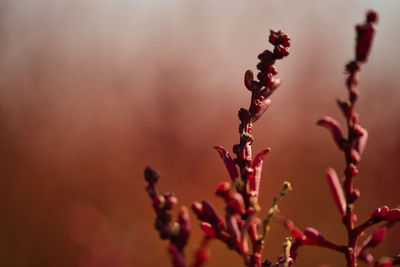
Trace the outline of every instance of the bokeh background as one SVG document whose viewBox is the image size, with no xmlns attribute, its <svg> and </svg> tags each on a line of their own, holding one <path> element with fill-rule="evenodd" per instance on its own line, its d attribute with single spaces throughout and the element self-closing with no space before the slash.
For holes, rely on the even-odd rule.
<svg viewBox="0 0 400 267">
<path fill-rule="evenodd" d="M 0 266 L 116 266 L 169 266 L 165 242 L 160 241 L 153 227 L 154 215 L 144 189 L 143 170 L 147 164 L 157 168 L 162 175 L 160 191 L 174 191 L 183 206 L 207 198 L 223 213 L 222 201 L 214 196 L 215 184 L 228 179 L 224 166 L 212 146 L 221 145 L 229 148 L 238 141 L 236 113 L 239 108 L 248 106 L 249 93 L 242 84 L 245 69 L 255 69 L 258 53 L 271 46 L 267 43 L 268 29 L 282 29 L 292 37 L 291 56 L 277 64 L 283 84 L 273 96 L 271 108 L 255 126 L 255 152 L 269 145 L 273 149 L 265 161 L 261 190 L 262 216 L 285 180 L 290 180 L 295 189 L 280 203 L 281 212 L 294 220 L 300 228 L 314 226 L 335 242 L 345 242 L 346 235 L 326 184 L 324 173 L 328 165 L 342 173 L 343 159 L 326 130 L 315 126 L 316 119 L 329 114 L 344 123 L 334 100 L 347 95 L 344 85 L 344 65 L 354 54 L 354 25 L 364 20 L 365 10 L 375 8 L 380 15 L 376 38 L 371 55 L 360 76 L 361 97 L 357 106 L 363 126 L 369 130 L 370 139 L 354 185 L 362 191 L 356 209 L 361 221 L 383 203 L 393 207 L 399 204 L 400 120 L 400 70 L 399 0 L 315 1 L 224 0 L 220 1 L 150 0 L 135 1 L 131 0 L 0 0 Z M 343 256 L 319 248 L 307 247 L 302 249 L 296 266 L 316 266 L 325 263 L 344 267 Z M 211 244 L 212 259 L 208 266 L 242 266 L 241 258 L 218 242 Z M 273 260 L 282 252 L 282 240 L 289 234 L 275 221 L 265 249 L 265 256 Z M 396 225 L 374 255 L 378 258 L 385 255 L 394 256 L 400 252 L 400 227 Z M 192 216 L 193 234 L 186 254 L 190 257 L 200 237 L 196 219 Z"/>
</svg>

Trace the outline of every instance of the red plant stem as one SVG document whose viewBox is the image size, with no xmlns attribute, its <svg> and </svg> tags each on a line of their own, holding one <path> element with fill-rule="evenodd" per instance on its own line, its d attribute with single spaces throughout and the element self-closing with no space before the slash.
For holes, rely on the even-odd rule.
<svg viewBox="0 0 400 267">
<path fill-rule="evenodd" d="M 358 97 L 358 92 L 356 88 L 358 79 L 357 75 L 360 70 L 360 65 L 365 62 L 366 62 L 372 42 L 374 33 L 374 29 L 372 23 L 376 22 L 376 12 L 372 11 L 368 11 L 366 21 L 363 26 L 357 25 L 356 53 L 355 60 L 350 62 L 346 67 L 346 68 L 349 73 L 346 84 L 349 94 L 348 96 L 347 107 L 343 110 L 346 117 L 346 121 L 348 130 L 348 136 L 344 150 L 346 163 L 344 189 L 346 200 L 346 212 L 343 221 L 347 229 L 348 237 L 348 246 L 345 255 L 348 267 L 357 267 L 356 245 L 359 238 L 362 233 L 361 229 L 355 229 L 355 225 L 354 203 L 358 196 L 353 187 L 353 178 L 358 172 L 356 165 L 358 164 L 362 153 L 361 149 L 356 147 L 356 142 L 360 142 L 361 135 L 356 131 L 361 128 L 358 124 L 358 116 L 354 111 L 354 107 Z M 358 159 L 355 159 L 352 154 L 353 150 L 358 155 Z"/>
<path fill-rule="evenodd" d="M 343 253 L 345 253 L 346 249 L 347 249 L 346 246 L 339 245 L 334 243 L 327 240 L 324 240 L 320 242 L 311 242 L 307 244 L 309 245 L 326 248 L 329 249 Z"/>
<path fill-rule="evenodd" d="M 297 255 L 297 250 L 300 245 L 311 245 L 320 246 L 338 251 L 344 253 L 348 267 L 357 267 L 357 262 L 358 250 L 357 243 L 365 228 L 381 221 L 383 212 L 387 212 L 389 208 L 378 209 L 368 221 L 356 227 L 355 225 L 356 217 L 354 213 L 354 204 L 359 196 L 359 191 L 353 188 L 353 179 L 358 173 L 357 166 L 360 160 L 365 144 L 367 136 L 367 132 L 358 123 L 358 116 L 354 111 L 354 107 L 359 95 L 356 87 L 361 64 L 366 62 L 372 43 L 375 30 L 373 25 L 377 20 L 377 15 L 375 11 L 368 11 L 365 24 L 356 26 L 356 36 L 355 59 L 346 65 L 346 70 L 348 74 L 346 81 L 346 86 L 348 90 L 348 101 L 337 101 L 346 119 L 348 134 L 347 139 L 343 137 L 339 123 L 330 117 L 326 117 L 318 121 L 317 124 L 330 130 L 335 142 L 343 152 L 345 157 L 346 167 L 344 172 L 345 176 L 343 187 L 345 201 L 341 196 L 342 187 L 334 183 L 336 174 L 332 169 L 328 174 L 329 185 L 334 196 L 335 203 L 342 215 L 343 223 L 346 227 L 348 238 L 347 246 L 339 246 L 326 240 L 314 229 L 308 229 L 308 232 L 303 234 L 291 223 L 286 223 L 286 226 L 296 239 L 296 243 L 292 248 L 291 254 L 294 259 Z M 394 220 L 397 216 L 398 212 L 393 210 L 390 214 L 394 214 L 390 218 Z M 343 211 L 343 202 L 345 202 L 345 210 Z"/>
<path fill-rule="evenodd" d="M 345 253 L 348 267 L 353 267 L 357 266 L 356 262 L 356 258 L 354 254 L 356 243 L 359 237 L 359 234 L 353 231 L 354 227 L 354 206 L 353 204 L 354 202 L 352 193 L 354 192 L 353 187 L 353 179 L 354 175 L 349 171 L 345 171 L 345 175 L 344 188 L 346 199 L 346 212 L 344 220 L 347 229 L 348 235 L 348 247 Z M 346 166 L 352 164 L 351 154 L 351 150 L 354 145 L 355 139 L 354 130 L 354 126 L 351 119 L 354 115 L 353 109 L 355 104 L 356 98 L 351 100 L 352 96 L 351 95 L 356 93 L 353 91 L 355 88 L 356 82 L 355 78 L 356 72 L 350 73 L 348 86 L 349 92 L 349 100 L 351 104 L 347 118 L 348 134 L 347 144 L 345 154 L 346 162 Z"/>
</svg>

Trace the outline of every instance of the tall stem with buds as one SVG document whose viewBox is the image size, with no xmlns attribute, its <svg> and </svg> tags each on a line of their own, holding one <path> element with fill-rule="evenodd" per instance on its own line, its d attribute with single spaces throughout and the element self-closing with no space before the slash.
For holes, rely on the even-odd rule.
<svg viewBox="0 0 400 267">
<path fill-rule="evenodd" d="M 259 235 L 260 219 L 255 215 L 260 209 L 258 200 L 263 160 L 270 149 L 266 148 L 257 154 L 253 160 L 252 153 L 252 145 L 254 138 L 251 133 L 253 125 L 271 105 L 270 95 L 280 86 L 280 80 L 275 78 L 277 71 L 274 65 L 275 61 L 283 58 L 289 55 L 290 38 L 281 31 L 271 31 L 269 41 L 274 47 L 274 51 L 266 50 L 257 57 L 261 60 L 257 66 L 259 72 L 255 81 L 253 71 L 247 70 L 244 76 L 245 87 L 252 93 L 249 109 L 241 108 L 238 113 L 240 122 L 239 129 L 240 138 L 239 143 L 233 146 L 234 158 L 229 154 L 228 150 L 220 146 L 215 146 L 227 169 L 232 182 L 219 183 L 216 194 L 224 199 L 226 203 L 226 211 L 225 220 L 218 217 L 215 211 L 211 212 L 216 216 L 213 221 L 207 220 L 208 216 L 205 216 L 205 210 L 211 209 L 211 204 L 207 202 L 195 203 L 192 208 L 202 222 L 202 229 L 207 235 L 222 241 L 242 255 L 246 266 L 262 266 L 261 256 L 265 237 L 269 227 L 269 221 L 277 210 L 277 202 L 290 188 L 290 184 L 286 182 L 280 195 L 273 204 L 268 215 L 263 224 L 263 233 Z M 251 250 L 247 241 L 248 237 L 250 240 Z"/>
<path fill-rule="evenodd" d="M 346 66 L 347 75 L 346 84 L 348 92 L 348 99 L 345 101 L 338 100 L 337 102 L 346 120 L 347 126 L 348 136 L 344 137 L 339 123 L 334 119 L 330 117 L 325 117 L 319 120 L 317 124 L 326 128 L 330 131 L 335 142 L 339 149 L 344 153 L 346 165 L 344 172 L 344 181 L 341 182 L 334 169 L 329 168 L 326 173 L 327 181 L 334 199 L 335 204 L 341 215 L 343 223 L 347 229 L 348 241 L 347 245 L 338 245 L 325 239 L 318 231 L 313 228 L 307 228 L 303 233 L 295 227 L 291 221 L 286 221 L 285 224 L 289 230 L 296 239 L 295 243 L 292 247 L 292 257 L 296 258 L 298 247 L 302 245 L 315 245 L 335 250 L 344 254 L 347 262 L 347 267 L 357 267 L 357 259 L 371 263 L 373 259 L 372 255 L 365 252 L 366 247 L 373 247 L 377 245 L 382 241 L 386 231 L 387 225 L 380 228 L 369 237 L 369 241 L 359 245 L 357 243 L 366 228 L 377 223 L 385 221 L 390 225 L 395 221 L 400 219 L 400 209 L 397 208 L 389 210 L 386 206 L 377 209 L 366 222 L 356 226 L 356 216 L 354 212 L 354 205 L 361 192 L 353 187 L 353 178 L 358 174 L 358 170 L 357 166 L 360 160 L 366 145 L 368 134 L 366 130 L 359 125 L 359 116 L 354 110 L 356 102 L 359 96 L 359 92 L 356 88 L 358 81 L 358 74 L 362 64 L 366 62 L 369 54 L 375 32 L 374 25 L 377 20 L 377 13 L 374 11 L 368 11 L 366 18 L 366 22 L 362 25 L 356 25 L 356 36 L 355 59 L 349 62 Z M 388 262 L 386 266 L 391 266 L 396 260 Z"/>
</svg>

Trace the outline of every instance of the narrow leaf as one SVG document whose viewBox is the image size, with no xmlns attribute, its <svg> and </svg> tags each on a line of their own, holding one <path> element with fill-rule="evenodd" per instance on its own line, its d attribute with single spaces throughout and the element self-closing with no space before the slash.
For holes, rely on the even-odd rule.
<svg viewBox="0 0 400 267">
<path fill-rule="evenodd" d="M 337 207 L 342 217 L 345 216 L 346 212 L 346 202 L 342 187 L 338 177 L 334 169 L 330 168 L 328 168 L 326 172 L 326 176 L 328 184 L 332 194 L 335 204 Z"/>
<path fill-rule="evenodd" d="M 257 154 L 253 161 L 252 166 L 253 171 L 254 169 L 254 174 L 252 178 L 251 176 L 250 183 L 250 189 L 255 193 L 255 197 L 257 197 L 259 192 L 259 188 L 261 179 L 262 168 L 263 164 L 263 160 L 270 150 L 270 148 L 266 148 Z"/>
<path fill-rule="evenodd" d="M 326 116 L 325 116 L 317 122 L 317 125 L 321 126 L 329 130 L 330 131 L 335 142 L 339 148 L 339 149 L 343 149 L 344 148 L 344 144 L 345 138 L 344 140 L 340 125 L 336 120 L 330 117 Z"/>
<path fill-rule="evenodd" d="M 213 148 L 215 148 L 224 162 L 229 174 L 232 181 L 235 181 L 239 176 L 238 172 L 233 159 L 227 150 L 221 146 L 216 146 Z"/>
</svg>

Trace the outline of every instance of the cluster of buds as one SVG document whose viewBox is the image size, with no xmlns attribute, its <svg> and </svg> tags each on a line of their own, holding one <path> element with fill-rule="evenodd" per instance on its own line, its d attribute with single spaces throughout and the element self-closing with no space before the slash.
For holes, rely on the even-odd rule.
<svg viewBox="0 0 400 267">
<path fill-rule="evenodd" d="M 144 172 L 144 177 L 148 184 L 146 190 L 151 199 L 156 216 L 155 223 L 155 227 L 159 233 L 161 239 L 170 241 L 168 250 L 171 256 L 173 265 L 175 267 L 185 267 L 185 262 L 184 247 L 186 246 L 190 233 L 190 222 L 188 210 L 186 207 L 182 206 L 179 212 L 177 220 L 171 228 L 172 216 L 170 212 L 177 203 L 178 201 L 176 197 L 172 193 L 168 193 L 161 195 L 157 194 L 156 185 L 160 176 L 157 171 L 149 167 L 147 167 Z"/>
<path fill-rule="evenodd" d="M 358 165 L 365 148 L 368 136 L 367 131 L 359 125 L 359 118 L 358 114 L 354 112 L 354 107 L 359 94 L 356 88 L 358 81 L 358 73 L 361 68 L 361 64 L 366 62 L 370 51 L 375 31 L 373 24 L 377 22 L 377 13 L 374 11 L 369 11 L 366 16 L 366 20 L 364 24 L 356 26 L 356 34 L 355 59 L 346 65 L 346 69 L 348 76 L 346 80 L 346 84 L 349 94 L 348 100 L 344 101 L 338 100 L 337 102 L 347 122 L 348 136 L 344 137 L 341 127 L 338 121 L 330 117 L 324 117 L 317 122 L 317 125 L 322 126 L 330 131 L 335 143 L 340 150 L 344 152 L 346 163 L 343 184 L 333 168 L 328 168 L 326 172 L 326 177 L 336 206 L 341 216 L 348 233 L 348 245 L 338 245 L 327 240 L 316 230 L 312 228 L 306 228 L 303 233 L 288 220 L 284 223 L 295 239 L 291 252 L 292 259 L 296 258 L 298 248 L 302 245 L 310 245 L 319 246 L 335 250 L 344 254 L 347 262 L 347 267 L 356 267 L 358 259 L 368 263 L 374 263 L 374 257 L 370 254 L 366 252 L 366 248 L 372 248 L 380 244 L 384 238 L 388 227 L 392 225 L 395 221 L 400 221 L 400 208 L 390 209 L 386 206 L 381 207 L 374 211 L 368 220 L 356 226 L 357 217 L 354 212 L 354 204 L 360 195 L 360 190 L 353 188 L 353 179 L 358 173 Z M 386 223 L 366 238 L 362 244 L 358 245 L 358 241 L 363 234 L 366 228 L 382 222 Z M 392 266 L 392 264 L 397 264 L 398 260 L 394 259 L 381 262 L 375 262 L 375 267 Z"/>
<path fill-rule="evenodd" d="M 280 79 L 274 78 L 278 73 L 274 65 L 275 61 L 283 58 L 289 55 L 290 37 L 281 31 L 277 31 L 270 30 L 269 42 L 274 46 L 274 51 L 266 50 L 257 56 L 261 60 L 257 65 L 258 72 L 257 77 L 258 81 L 254 80 L 254 73 L 250 70 L 246 71 L 244 78 L 244 83 L 247 89 L 252 92 L 252 102 L 249 110 L 241 110 L 239 116 L 243 127 L 247 124 L 246 120 L 250 120 L 251 123 L 257 120 L 268 108 L 271 102 L 268 98 L 279 86 L 281 82 Z"/>
</svg>

